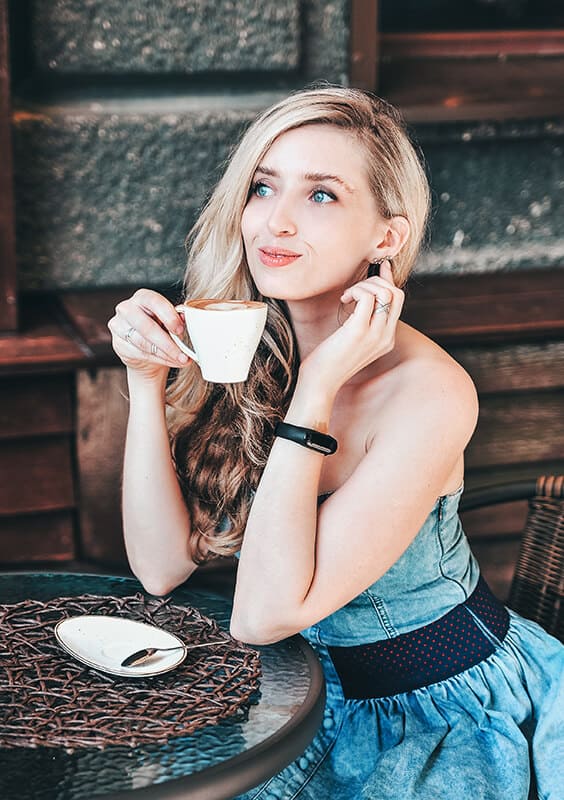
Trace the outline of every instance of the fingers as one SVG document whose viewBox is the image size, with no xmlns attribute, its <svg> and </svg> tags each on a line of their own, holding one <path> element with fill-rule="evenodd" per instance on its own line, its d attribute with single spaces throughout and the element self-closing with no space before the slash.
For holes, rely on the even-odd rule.
<svg viewBox="0 0 564 800">
<path fill-rule="evenodd" d="M 389 308 L 388 304 L 389 300 L 383 291 L 378 295 L 374 286 L 364 286 L 363 283 L 359 283 L 347 290 L 342 297 L 342 302 L 346 305 L 351 304 L 355 304 L 347 321 L 348 323 L 356 321 L 360 326 L 370 325 L 377 306 Z"/>
<path fill-rule="evenodd" d="M 381 264 L 379 272 L 379 276 L 383 279 L 386 280 L 395 286 L 395 280 L 393 274 L 391 262 L 389 259 L 385 259 Z"/>
<path fill-rule="evenodd" d="M 168 360 L 178 365 L 178 363 L 186 363 L 188 359 L 185 355 L 172 340 L 167 331 L 162 328 L 160 323 L 142 311 L 133 312 L 128 315 L 128 319 L 119 322 L 115 332 L 131 345 L 146 354 Z"/>
<path fill-rule="evenodd" d="M 144 337 L 135 326 L 130 326 L 124 334 L 124 328 L 110 326 L 116 338 L 114 347 L 120 356 L 124 355 L 131 360 L 135 359 L 157 363 L 176 368 L 180 365 L 188 362 L 187 357 L 182 358 L 170 355 L 161 343 L 161 336 L 167 337 L 167 333 L 155 331 Z"/>
<path fill-rule="evenodd" d="M 172 303 L 167 300 L 164 296 L 154 291 L 145 289 L 141 289 L 134 294 L 133 298 L 141 309 L 145 311 L 148 315 L 160 323 L 165 329 L 178 335 L 182 335 L 184 331 L 184 324 L 183 319 L 177 311 Z"/>
<path fill-rule="evenodd" d="M 349 319 L 353 317 L 361 324 L 373 324 L 382 325 L 390 323 L 395 326 L 400 315 L 404 299 L 404 292 L 382 277 L 372 277 L 356 284 L 345 291 L 341 297 L 341 302 L 345 304 L 357 303 Z"/>
<path fill-rule="evenodd" d="M 121 302 L 116 307 L 116 312 L 108 324 L 113 336 L 114 349 L 123 360 L 140 359 L 173 367 L 185 364 L 190 360 L 171 339 L 169 332 L 182 335 L 185 329 L 183 320 L 174 307 L 165 297 L 151 290 L 143 289 L 138 291 L 129 299 Z"/>
<path fill-rule="evenodd" d="M 374 286 L 378 286 L 391 291 L 395 290 L 400 291 L 396 286 L 391 264 L 390 259 L 386 259 L 381 262 L 379 273 L 379 275 L 370 277 L 363 280 L 345 290 L 341 299 L 342 302 L 350 302 L 346 298 L 348 292 L 356 286 L 363 286 L 367 287 Z"/>
<path fill-rule="evenodd" d="M 113 345 L 115 351 L 125 365 L 134 369 L 143 369 L 152 365 L 157 365 L 169 368 L 178 368 L 182 366 L 180 362 L 170 358 L 163 353 L 153 344 L 152 349 L 146 350 L 143 346 L 139 347 L 132 343 L 131 339 L 136 338 L 135 333 L 126 340 L 118 336 L 114 336 Z"/>
</svg>

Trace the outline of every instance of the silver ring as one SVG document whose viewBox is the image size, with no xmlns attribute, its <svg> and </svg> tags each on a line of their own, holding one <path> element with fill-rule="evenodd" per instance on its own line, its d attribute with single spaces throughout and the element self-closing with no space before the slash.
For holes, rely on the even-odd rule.
<svg viewBox="0 0 564 800">
<path fill-rule="evenodd" d="M 151 343 L 150 351 L 153 356 L 156 356 L 158 353 L 158 348 L 155 343 Z"/>
<path fill-rule="evenodd" d="M 383 313 L 389 314 L 390 309 L 391 305 L 391 301 L 386 303 L 381 303 L 378 299 L 376 302 L 376 306 L 374 312 L 374 314 Z"/>
<path fill-rule="evenodd" d="M 125 335 L 125 339 L 128 343 L 132 344 L 131 338 L 136 329 L 134 327 L 130 327 L 130 328 Z"/>
</svg>

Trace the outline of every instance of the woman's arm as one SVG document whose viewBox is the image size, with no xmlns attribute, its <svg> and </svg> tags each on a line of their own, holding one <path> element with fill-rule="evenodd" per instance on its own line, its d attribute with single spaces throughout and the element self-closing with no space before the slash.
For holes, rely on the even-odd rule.
<svg viewBox="0 0 564 800">
<path fill-rule="evenodd" d="M 415 536 L 459 461 L 475 425 L 477 410 L 475 390 L 467 374 L 450 359 L 434 357 L 398 368 L 403 371 L 379 405 L 378 417 L 366 443 L 366 454 L 348 480 L 318 510 L 317 499 L 320 475 L 324 456 L 288 441 L 276 438 L 254 499 L 241 550 L 231 627 L 234 637 L 254 643 L 269 643 L 296 633 L 337 610 L 373 583 L 398 559 Z M 373 335 L 373 351 L 389 352 L 390 342 L 383 328 L 390 324 L 392 340 L 397 320 L 374 319 L 365 304 L 367 298 L 358 298 L 357 331 L 343 332 L 350 320 L 303 362 L 286 422 L 327 431 L 336 392 L 360 364 L 361 369 L 369 353 L 362 349 Z M 400 314 L 396 299 L 389 314 Z M 373 324 L 381 330 L 365 330 Z"/>
<path fill-rule="evenodd" d="M 125 545 L 131 569 L 149 593 L 163 596 L 188 578 L 197 566 L 189 556 L 188 544 L 190 529 L 190 519 L 179 485 L 172 460 L 165 416 L 164 382 L 147 381 L 141 376 L 128 372 L 130 406 L 125 449 L 122 494 L 122 510 Z"/>
<path fill-rule="evenodd" d="M 115 316 L 108 322 L 114 349 L 127 368 L 130 405 L 124 461 L 122 507 L 125 544 L 131 569 L 148 591 L 157 595 L 165 594 L 186 579 L 196 567 L 189 554 L 190 519 L 177 479 L 172 459 L 165 415 L 165 387 L 170 367 L 184 366 L 188 360 L 169 336 L 167 332 L 183 333 L 183 323 L 170 302 L 159 294 L 149 290 L 141 290 L 117 306 Z"/>
<path fill-rule="evenodd" d="M 474 427 L 477 414 L 476 394 L 471 381 L 459 366 L 431 362 L 411 368 L 410 385 L 398 395 L 390 396 L 379 414 L 372 441 L 367 443 L 366 454 L 347 481 L 317 509 L 319 477 L 324 456 L 286 440 L 276 439 L 254 499 L 242 547 L 238 571 L 231 633 L 238 639 L 255 643 L 269 643 L 290 636 L 336 611 L 371 585 L 399 558 L 416 535 L 460 460 Z M 308 405 L 315 382 L 302 382 L 286 420 L 308 427 L 317 427 Z"/>
</svg>

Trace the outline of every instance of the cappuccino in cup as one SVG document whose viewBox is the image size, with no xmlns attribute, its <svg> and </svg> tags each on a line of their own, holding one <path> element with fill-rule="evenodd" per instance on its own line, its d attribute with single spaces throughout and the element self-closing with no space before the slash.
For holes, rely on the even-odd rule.
<svg viewBox="0 0 564 800">
<path fill-rule="evenodd" d="M 261 338 L 265 326 L 267 314 L 267 304 L 255 301 L 211 299 L 202 298 L 188 301 L 175 309 L 184 316 L 193 349 L 189 348 L 177 335 L 171 334 L 172 338 L 183 351 L 199 365 L 204 379 L 211 382 L 224 383 L 242 382 L 247 379 L 251 363 Z"/>
</svg>

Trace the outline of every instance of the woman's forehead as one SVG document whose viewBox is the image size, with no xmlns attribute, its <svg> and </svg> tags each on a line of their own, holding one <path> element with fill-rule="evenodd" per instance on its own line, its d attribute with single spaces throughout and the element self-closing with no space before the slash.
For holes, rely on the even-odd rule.
<svg viewBox="0 0 564 800">
<path fill-rule="evenodd" d="M 281 134 L 267 150 L 259 162 L 258 168 L 266 174 L 279 175 L 281 171 L 296 173 L 303 175 L 336 175 L 342 178 L 346 175 L 365 174 L 367 162 L 366 151 L 353 132 L 341 128 L 335 125 L 321 124 L 314 124 L 292 129 Z"/>
</svg>

